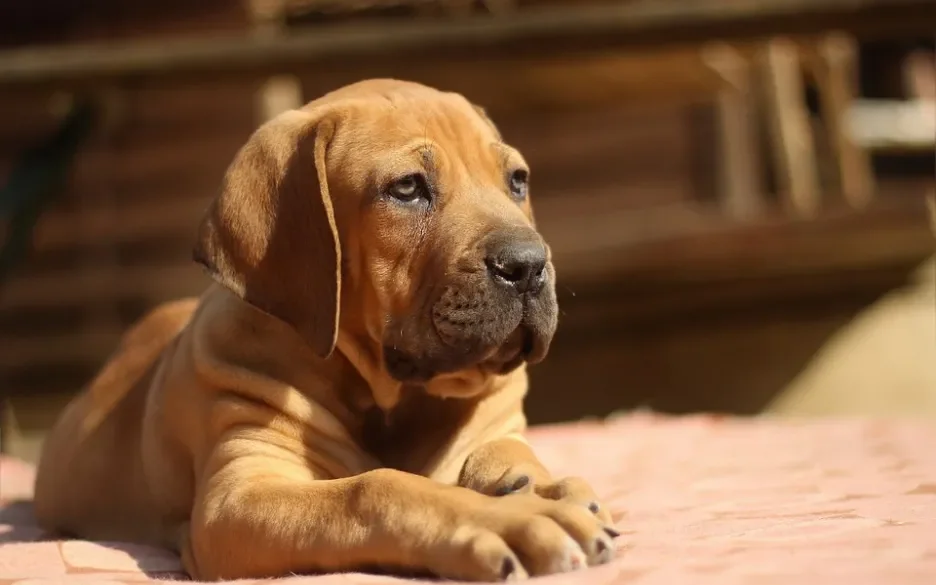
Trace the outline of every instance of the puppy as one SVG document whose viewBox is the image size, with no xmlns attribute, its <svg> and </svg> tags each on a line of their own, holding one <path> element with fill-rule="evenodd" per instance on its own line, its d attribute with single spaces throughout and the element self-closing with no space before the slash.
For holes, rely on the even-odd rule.
<svg viewBox="0 0 936 585">
<path fill-rule="evenodd" d="M 216 282 L 200 297 L 161 306 L 135 326 L 90 386 L 67 407 L 46 441 L 36 480 L 35 509 L 47 530 L 94 539 L 129 540 L 177 549 L 194 579 L 230 579 L 371 568 L 427 573 L 458 580 L 508 580 L 567 571 L 608 561 L 614 550 L 611 518 L 584 480 L 552 478 L 524 440 L 525 365 L 544 359 L 557 324 L 555 277 L 548 247 L 534 227 L 528 189 L 528 168 L 519 152 L 506 144 L 484 112 L 458 95 L 399 80 L 370 80 L 345 87 L 262 125 L 237 154 L 198 232 L 194 255 Z"/>
</svg>

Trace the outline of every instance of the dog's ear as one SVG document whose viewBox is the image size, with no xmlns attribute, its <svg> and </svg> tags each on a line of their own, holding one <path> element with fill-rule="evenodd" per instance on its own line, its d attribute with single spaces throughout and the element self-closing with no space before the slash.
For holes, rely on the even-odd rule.
<svg viewBox="0 0 936 585">
<path fill-rule="evenodd" d="M 226 173 L 221 192 L 211 205 L 200 227 L 194 257 L 214 279 L 257 308 L 291 325 L 311 346 L 318 355 L 326 358 L 334 350 L 337 334 L 341 288 L 341 255 L 339 237 L 326 177 L 327 148 L 333 129 L 326 112 L 320 111 L 290 111 L 280 115 L 259 128 L 238 153 Z"/>
</svg>

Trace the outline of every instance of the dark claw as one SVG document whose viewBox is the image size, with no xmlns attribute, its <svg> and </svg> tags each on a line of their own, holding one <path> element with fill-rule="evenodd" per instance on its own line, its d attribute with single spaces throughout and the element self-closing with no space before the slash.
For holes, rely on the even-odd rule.
<svg viewBox="0 0 936 585">
<path fill-rule="evenodd" d="M 600 510 L 600 506 L 595 502 L 591 502 L 588 506 L 589 511 L 593 513 L 593 514 L 597 514 Z"/>
<path fill-rule="evenodd" d="M 608 546 L 606 542 L 602 539 L 597 539 L 595 546 L 598 555 L 603 555 L 608 550 Z"/>
<path fill-rule="evenodd" d="M 513 575 L 516 570 L 516 565 L 514 559 L 510 557 L 505 557 L 502 564 L 500 575 L 501 580 L 507 580 Z"/>
<path fill-rule="evenodd" d="M 520 490 L 527 486 L 530 482 L 530 477 L 523 475 L 516 479 L 512 485 L 508 486 L 502 486 L 496 490 L 495 495 L 498 496 L 503 496 Z"/>
<path fill-rule="evenodd" d="M 604 527 L 604 529 L 605 533 L 609 535 L 611 538 L 616 538 L 620 536 L 620 533 L 616 530 L 610 527 Z"/>
</svg>

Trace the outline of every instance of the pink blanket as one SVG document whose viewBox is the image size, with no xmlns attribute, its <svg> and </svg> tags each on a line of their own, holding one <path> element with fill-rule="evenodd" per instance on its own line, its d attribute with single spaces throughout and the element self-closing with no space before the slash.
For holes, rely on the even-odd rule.
<svg viewBox="0 0 936 585">
<path fill-rule="evenodd" d="M 936 428 L 917 423 L 859 420 L 784 422 L 761 419 L 740 420 L 701 416 L 681 418 L 635 415 L 615 422 L 558 426 L 532 430 L 531 437 L 543 459 L 559 474 L 578 474 L 590 479 L 613 510 L 622 535 L 618 559 L 606 566 L 540 580 L 543 585 L 671 584 L 676 585 L 891 585 L 936 584 Z M 0 458 L 0 524 L 0 585 L 141 583 L 161 579 L 184 579 L 177 559 L 169 552 L 126 544 L 77 541 L 42 541 L 27 505 L 12 502 L 30 494 L 32 468 L 16 461 Z M 346 574 L 282 579 L 282 585 L 376 585 L 403 581 L 370 575 Z"/>
</svg>

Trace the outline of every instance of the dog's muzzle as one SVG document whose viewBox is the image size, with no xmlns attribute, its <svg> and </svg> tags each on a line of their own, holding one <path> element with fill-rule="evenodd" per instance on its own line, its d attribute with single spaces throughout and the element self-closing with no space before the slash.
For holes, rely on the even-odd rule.
<svg viewBox="0 0 936 585">
<path fill-rule="evenodd" d="M 556 326 L 557 307 L 553 280 L 554 274 L 545 243 L 535 230 L 524 227 L 495 232 L 486 238 L 474 253 L 482 265 L 479 270 L 453 277 L 444 285 L 428 311 L 429 323 L 415 315 L 400 321 L 389 331 L 390 337 L 384 340 L 384 361 L 389 373 L 400 381 L 417 383 L 427 381 L 433 376 L 473 367 L 499 374 L 507 373 L 524 362 L 535 363 L 545 356 Z"/>
</svg>

